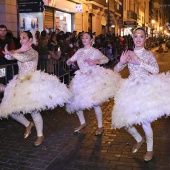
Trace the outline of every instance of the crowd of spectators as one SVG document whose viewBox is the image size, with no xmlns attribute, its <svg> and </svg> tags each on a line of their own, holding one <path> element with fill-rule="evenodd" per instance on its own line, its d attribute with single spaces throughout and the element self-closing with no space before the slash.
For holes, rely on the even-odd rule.
<svg viewBox="0 0 170 170">
<path fill-rule="evenodd" d="M 69 32 L 64 33 L 64 32 L 57 29 L 53 32 L 41 31 L 33 31 L 34 41 L 33 47 L 39 54 L 39 59 L 38 68 L 45 71 L 49 73 L 54 73 L 54 61 L 59 59 L 60 63 L 59 70 L 63 72 L 62 68 L 63 68 L 64 63 L 68 57 L 71 57 L 77 50 L 83 46 L 81 40 L 82 35 L 84 31 L 78 33 L 77 31 Z M 94 31 L 93 36 L 94 40 L 92 45 L 99 50 L 109 58 L 109 62 L 108 66 L 113 63 L 119 61 L 119 58 L 123 50 L 133 50 L 134 46 L 133 41 L 131 35 L 119 36 L 120 35 L 110 34 L 110 33 L 105 35 L 103 34 L 96 36 L 96 34 Z M 19 40 L 18 38 L 15 38 L 10 30 L 7 30 L 6 26 L 0 24 L 0 65 L 8 64 L 10 62 L 4 59 L 4 55 L 2 52 L 6 43 L 8 44 L 9 49 L 16 49 L 20 47 Z M 164 37 L 152 37 L 147 39 L 145 43 L 145 48 L 148 49 L 159 46 L 166 41 Z M 6 29 L 6 33 L 2 33 L 1 29 Z"/>
</svg>

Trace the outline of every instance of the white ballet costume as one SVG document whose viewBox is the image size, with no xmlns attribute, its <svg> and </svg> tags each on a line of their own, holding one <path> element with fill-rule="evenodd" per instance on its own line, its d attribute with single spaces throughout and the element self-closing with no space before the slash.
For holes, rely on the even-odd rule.
<svg viewBox="0 0 170 170">
<path fill-rule="evenodd" d="M 121 78 L 119 74 L 118 73 L 114 73 L 112 70 L 104 68 L 98 65 L 90 65 L 84 60 L 88 59 L 97 60 L 101 62 L 98 64 L 103 64 L 108 62 L 108 58 L 105 56 L 98 50 L 92 47 L 88 49 L 80 48 L 68 61 L 76 62 L 76 60 L 79 67 L 79 70 L 75 71 L 75 75 L 71 82 L 69 86 L 69 89 L 72 94 L 72 97 L 70 98 L 70 102 L 66 104 L 66 110 L 70 113 L 76 112 L 79 118 L 81 124 L 85 124 L 84 113 L 83 115 L 83 110 L 87 109 L 91 109 L 93 106 L 95 112 L 98 124 L 98 128 L 102 128 L 102 111 L 99 105 L 113 97 L 114 97 L 115 93 L 115 92 L 119 87 L 119 82 Z"/>
<path fill-rule="evenodd" d="M 58 106 L 64 106 L 64 102 L 68 102 L 70 95 L 70 93 L 65 85 L 59 81 L 59 80 L 56 76 L 50 75 L 41 71 L 37 71 L 38 55 L 36 51 L 31 48 L 27 52 L 21 53 L 13 54 L 13 57 L 6 55 L 5 57 L 8 59 L 17 59 L 19 68 L 19 74 L 14 77 L 7 85 L 4 91 L 4 96 L 0 105 L 0 117 L 4 118 L 8 118 L 10 116 L 22 124 L 26 127 L 28 127 L 30 123 L 23 114 L 30 113 L 32 117 L 36 127 L 37 132 L 37 136 L 43 136 L 43 121 L 41 116 L 40 111 L 48 109 L 53 109 Z"/>
<path fill-rule="evenodd" d="M 59 105 L 60 106 L 64 106 L 65 103 L 69 101 L 70 93 L 65 84 L 60 82 L 60 81 L 56 76 L 52 75 L 50 75 L 41 71 L 37 71 L 38 54 L 35 50 L 31 49 L 23 53 L 18 53 L 13 55 L 13 59 L 14 58 L 18 60 L 19 72 L 19 74 L 14 77 L 7 85 L 4 92 L 4 96 L 1 103 L 0 108 L 0 117 L 4 117 L 5 118 L 9 116 L 10 114 L 15 113 L 15 114 L 20 113 L 24 114 L 28 113 L 32 113 L 34 111 L 39 112 L 43 110 L 52 109 L 53 109 Z M 5 57 L 9 58 L 9 56 Z"/>
<path fill-rule="evenodd" d="M 79 68 L 80 69 L 75 72 L 75 75 L 71 82 L 69 86 L 69 90 L 71 91 L 72 95 L 72 96 L 69 103 L 67 103 L 66 108 L 69 113 L 70 113 L 81 110 L 88 109 L 92 108 L 95 105 L 99 105 L 104 102 L 114 97 L 116 91 L 119 87 L 119 82 L 121 78 L 119 74 L 118 73 L 114 73 L 111 69 L 107 69 L 102 67 L 98 65 L 90 65 L 86 62 L 84 60 L 88 59 L 97 60 L 101 62 L 98 64 L 103 64 L 108 62 L 108 58 L 105 56 L 98 50 L 92 47 L 88 49 L 81 48 L 67 61 L 71 61 L 73 62 L 77 61 Z"/>
<path fill-rule="evenodd" d="M 121 85 L 115 96 L 115 103 L 113 107 L 112 116 L 112 127 L 117 128 L 125 127 L 126 130 L 134 137 L 137 142 L 141 142 L 142 138 L 141 136 L 133 125 L 136 124 L 142 124 L 142 127 L 145 133 L 147 145 L 147 151 L 153 151 L 153 132 L 151 126 L 151 122 L 164 115 L 158 111 L 154 111 L 159 108 L 154 108 L 155 104 L 162 103 L 157 97 L 160 95 L 161 89 L 161 80 L 164 74 L 160 75 L 149 75 L 149 72 L 153 74 L 157 74 L 159 72 L 159 68 L 154 55 L 150 52 L 143 48 L 137 51 L 135 49 L 134 51 L 141 63 L 140 65 L 130 64 L 132 63 L 127 63 L 120 67 L 118 62 L 114 69 L 117 73 L 118 72 L 128 65 L 129 70 L 130 74 L 129 78 L 123 80 Z"/>
</svg>

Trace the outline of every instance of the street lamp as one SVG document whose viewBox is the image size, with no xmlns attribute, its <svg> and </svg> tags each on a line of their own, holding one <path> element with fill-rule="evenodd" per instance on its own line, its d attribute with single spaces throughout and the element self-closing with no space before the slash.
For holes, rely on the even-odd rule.
<svg viewBox="0 0 170 170">
<path fill-rule="evenodd" d="M 155 21 L 154 19 L 151 20 L 152 25 L 151 32 L 153 38 L 153 34 Z"/>
<path fill-rule="evenodd" d="M 162 34 L 163 27 L 161 25 L 160 28 L 160 33 Z"/>
<path fill-rule="evenodd" d="M 107 6 L 107 33 L 109 33 L 109 29 L 110 21 L 109 8 L 109 0 L 106 0 Z"/>
<path fill-rule="evenodd" d="M 154 19 L 150 21 L 152 22 L 150 23 L 155 24 L 155 20 Z"/>
</svg>

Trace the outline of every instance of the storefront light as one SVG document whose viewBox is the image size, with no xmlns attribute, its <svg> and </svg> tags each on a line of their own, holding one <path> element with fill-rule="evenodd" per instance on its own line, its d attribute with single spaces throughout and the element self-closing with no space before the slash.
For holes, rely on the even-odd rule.
<svg viewBox="0 0 170 170">
<path fill-rule="evenodd" d="M 111 25 L 112 28 L 116 27 L 114 26 L 116 25 Z"/>
<path fill-rule="evenodd" d="M 64 17 L 62 16 L 60 16 L 60 20 L 63 20 Z"/>
<path fill-rule="evenodd" d="M 151 23 L 154 24 L 155 24 L 155 20 L 151 20 Z"/>
</svg>

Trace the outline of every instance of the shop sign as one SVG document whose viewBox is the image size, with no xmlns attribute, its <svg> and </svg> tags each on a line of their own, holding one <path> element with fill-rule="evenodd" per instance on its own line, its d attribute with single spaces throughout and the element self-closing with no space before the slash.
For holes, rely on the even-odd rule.
<svg viewBox="0 0 170 170">
<path fill-rule="evenodd" d="M 75 12 L 80 13 L 82 13 L 82 4 L 76 4 L 75 7 Z"/>
<path fill-rule="evenodd" d="M 118 19 L 117 21 L 117 25 L 120 27 L 124 26 L 123 25 L 123 20 L 122 19 Z"/>
<path fill-rule="evenodd" d="M 130 27 L 137 26 L 137 22 L 135 21 L 124 21 L 124 26 L 128 27 L 129 26 Z"/>
<path fill-rule="evenodd" d="M 18 0 L 18 3 L 19 13 L 24 13 L 39 12 L 43 12 L 44 10 L 44 4 L 43 0 Z"/>
</svg>

